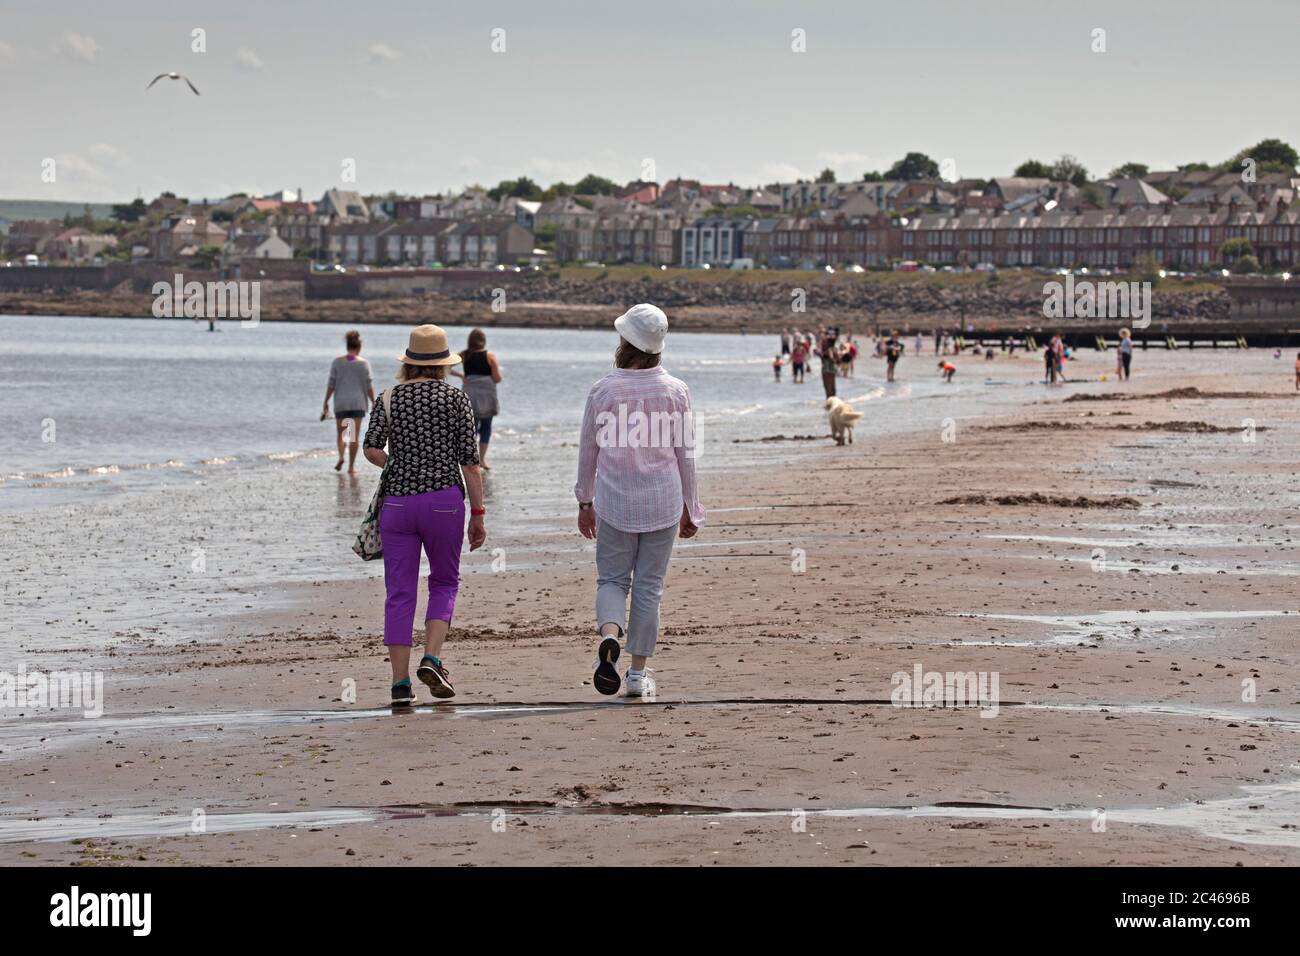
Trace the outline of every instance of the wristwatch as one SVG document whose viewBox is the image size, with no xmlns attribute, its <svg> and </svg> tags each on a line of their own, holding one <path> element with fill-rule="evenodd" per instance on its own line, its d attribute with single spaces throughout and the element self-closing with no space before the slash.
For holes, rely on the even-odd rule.
<svg viewBox="0 0 1300 956">
<path fill-rule="evenodd" d="M 579 502 L 578 505 L 579 510 L 582 511 L 591 510 L 593 507 L 593 502 Z"/>
</svg>

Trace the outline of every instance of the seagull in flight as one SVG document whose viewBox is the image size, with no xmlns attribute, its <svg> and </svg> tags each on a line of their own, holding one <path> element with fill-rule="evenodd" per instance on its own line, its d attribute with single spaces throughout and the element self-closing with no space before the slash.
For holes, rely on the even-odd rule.
<svg viewBox="0 0 1300 956">
<path fill-rule="evenodd" d="M 189 78 L 177 72 L 173 71 L 169 72 L 161 73 L 152 80 L 145 89 L 148 90 L 161 79 L 166 78 L 172 80 L 183 79 L 195 95 L 200 95 L 198 90 L 189 79 Z"/>
</svg>

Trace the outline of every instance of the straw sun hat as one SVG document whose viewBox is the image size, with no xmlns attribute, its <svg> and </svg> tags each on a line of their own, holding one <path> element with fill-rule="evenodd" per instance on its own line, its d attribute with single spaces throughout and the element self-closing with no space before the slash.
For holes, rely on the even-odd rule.
<svg viewBox="0 0 1300 956">
<path fill-rule="evenodd" d="M 461 363 L 460 355 L 449 350 L 447 335 L 441 327 L 431 324 L 416 326 L 410 333 L 407 351 L 398 360 L 408 365 L 425 366 L 449 366 Z"/>
</svg>

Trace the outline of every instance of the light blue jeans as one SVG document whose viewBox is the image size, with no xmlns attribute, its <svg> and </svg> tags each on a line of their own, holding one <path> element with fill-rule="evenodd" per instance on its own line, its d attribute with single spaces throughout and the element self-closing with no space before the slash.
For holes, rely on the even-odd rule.
<svg viewBox="0 0 1300 956">
<path fill-rule="evenodd" d="M 597 588 L 595 605 L 598 631 L 607 623 L 614 623 L 627 638 L 626 649 L 629 654 L 648 657 L 654 654 L 659 624 L 659 612 L 666 574 L 678 528 L 677 524 L 656 531 L 639 533 L 624 532 L 598 519 L 597 526 Z M 629 592 L 631 597 L 630 616 L 627 608 Z"/>
</svg>

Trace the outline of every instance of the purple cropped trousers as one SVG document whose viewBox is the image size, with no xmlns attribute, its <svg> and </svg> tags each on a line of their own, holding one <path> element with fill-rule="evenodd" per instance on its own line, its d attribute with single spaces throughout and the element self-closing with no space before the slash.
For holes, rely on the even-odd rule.
<svg viewBox="0 0 1300 956">
<path fill-rule="evenodd" d="M 451 621 L 458 591 L 460 554 L 464 537 L 465 509 L 463 493 L 457 485 L 417 495 L 385 496 L 380 516 L 380 532 L 383 549 L 386 591 L 384 645 L 411 645 L 418 594 L 421 549 L 427 555 L 430 568 L 428 580 L 428 604 L 425 620 Z"/>
</svg>

